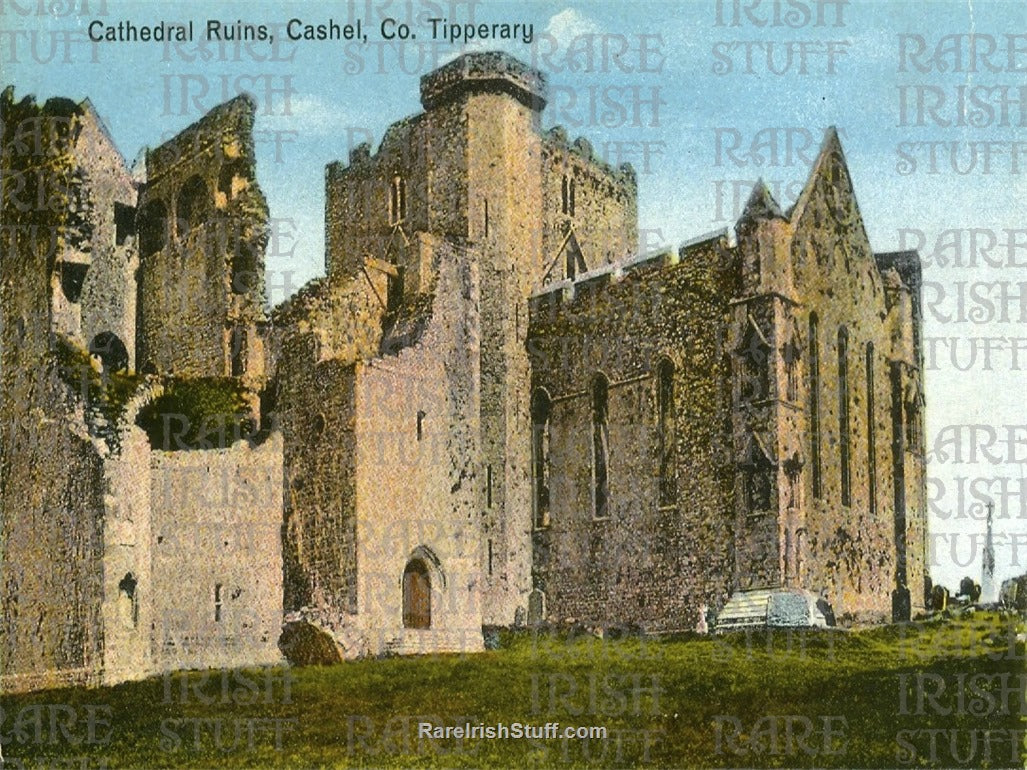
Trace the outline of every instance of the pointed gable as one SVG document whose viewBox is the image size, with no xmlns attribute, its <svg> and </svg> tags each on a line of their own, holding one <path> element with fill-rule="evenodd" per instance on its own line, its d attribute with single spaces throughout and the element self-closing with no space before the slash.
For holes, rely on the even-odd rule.
<svg viewBox="0 0 1027 770">
<path fill-rule="evenodd" d="M 870 272 L 879 291 L 880 287 L 879 273 L 856 199 L 851 177 L 839 137 L 834 126 L 826 130 L 820 151 L 801 194 L 787 215 L 794 228 L 796 236 L 793 245 L 793 253 L 800 262 L 814 259 L 821 265 L 838 264 L 847 274 Z"/>
<path fill-rule="evenodd" d="M 760 178 L 753 189 L 738 221 L 739 227 L 745 223 L 764 219 L 777 218 L 785 218 L 782 210 L 762 178 Z"/>
</svg>

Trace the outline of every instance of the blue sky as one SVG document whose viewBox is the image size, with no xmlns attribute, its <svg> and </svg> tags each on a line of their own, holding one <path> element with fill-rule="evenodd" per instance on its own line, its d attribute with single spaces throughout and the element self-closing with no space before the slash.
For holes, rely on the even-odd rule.
<svg viewBox="0 0 1027 770">
<path fill-rule="evenodd" d="M 547 71 L 553 94 L 543 124 L 565 123 L 571 136 L 583 135 L 613 161 L 618 146 L 639 172 L 640 223 L 652 246 L 675 243 L 732 223 L 734 213 L 717 191 L 737 189 L 744 200 L 750 182 L 761 176 L 783 189 L 781 204 L 790 204 L 827 125 L 838 126 L 872 244 L 879 252 L 922 243 L 931 303 L 924 325 L 927 338 L 956 338 L 927 372 L 928 441 L 951 424 L 1024 425 L 1027 351 L 1015 369 L 1009 352 L 994 352 L 992 365 L 964 366 L 974 337 L 1025 337 L 1020 311 L 988 323 L 942 321 L 957 309 L 954 294 L 975 284 L 1027 282 L 1027 246 L 1014 252 L 1014 265 L 939 266 L 933 256 L 936 241 L 952 230 L 966 248 L 971 227 L 981 239 L 1009 240 L 1005 230 L 1024 227 L 1027 145 L 1014 166 L 1014 142 L 1027 142 L 1015 91 L 1025 80 L 1027 41 L 1006 37 L 1027 28 L 1027 6 L 1018 2 L 824 2 L 824 25 L 816 24 L 817 3 L 766 0 L 732 26 L 734 0 L 643 3 L 375 2 L 309 4 L 74 2 L 57 4 L 59 16 L 44 14 L 49 4 L 20 0 L 0 15 L 0 68 L 19 95 L 90 97 L 127 159 L 182 129 L 219 101 L 247 89 L 258 100 L 258 177 L 282 236 L 267 258 L 271 285 L 298 285 L 323 272 L 323 177 L 325 163 L 346 159 L 350 145 L 369 139 L 376 145 L 388 124 L 418 110 L 418 76 L 461 51 L 429 40 L 427 17 L 534 24 L 534 42 L 489 43 Z M 967 535 L 983 529 L 953 492 L 960 477 L 1024 482 L 1026 445 L 996 462 L 932 463 L 929 474 L 939 499 L 930 523 L 935 534 L 957 534 L 955 561 L 943 540 L 934 575 L 951 586 L 964 574 L 979 576 L 980 555 L 973 556 Z M 156 43 L 89 44 L 86 26 L 95 19 L 110 24 L 218 20 L 272 25 L 277 42 L 238 48 L 207 43 L 167 47 Z M 371 42 L 287 42 L 280 26 L 295 16 L 315 23 L 361 19 Z M 1015 496 L 998 506 L 996 529 L 1001 538 L 1027 531 L 1027 501 Z M 948 39 L 962 57 L 919 58 L 925 73 L 900 53 L 901 35 L 921 35 L 929 52 Z M 1005 87 L 1009 117 L 957 109 L 961 86 L 993 106 Z M 761 130 L 781 140 L 778 156 L 758 165 L 740 155 Z M 1027 537 L 1015 550 L 1000 541 L 998 576 L 1027 572 Z M 387 15 L 410 24 L 418 39 L 402 46 L 379 39 L 379 22 Z M 789 45 L 807 52 L 807 71 L 771 72 L 765 50 L 772 44 L 777 70 L 783 70 Z M 915 119 L 916 97 L 946 100 L 936 113 L 946 122 Z M 915 143 L 933 142 L 943 161 L 931 174 L 926 146 Z M 748 73 L 741 44 L 750 44 L 757 55 Z M 992 167 L 983 173 L 983 142 L 990 142 Z M 976 168 L 952 167 L 972 160 L 971 147 L 978 148 Z M 629 48 L 619 60 L 602 56 L 607 51 Z M 570 51 L 591 51 L 591 66 Z M 903 168 L 902 148 L 917 166 Z M 789 158 L 784 140 L 790 137 L 796 150 Z M 947 359 L 952 345 L 964 358 Z M 828 72 L 828 46 L 836 51 Z M 715 71 L 730 60 L 731 72 Z"/>
</svg>

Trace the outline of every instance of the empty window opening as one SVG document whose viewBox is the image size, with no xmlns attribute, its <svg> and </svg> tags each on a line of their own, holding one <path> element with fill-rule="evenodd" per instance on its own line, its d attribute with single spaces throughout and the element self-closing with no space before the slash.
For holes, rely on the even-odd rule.
<svg viewBox="0 0 1027 770">
<path fill-rule="evenodd" d="M 222 584 L 216 583 L 214 589 L 214 622 L 222 622 L 223 608 Z"/>
<path fill-rule="evenodd" d="M 140 256 L 145 257 L 157 252 L 166 245 L 168 233 L 168 216 L 167 209 L 163 202 L 158 200 L 153 200 L 146 204 L 138 215 L 137 228 L 138 226 Z"/>
<path fill-rule="evenodd" d="M 219 203 L 222 199 L 226 203 L 232 200 L 248 187 L 249 183 L 247 175 L 248 169 L 247 164 L 240 159 L 224 162 L 219 173 L 218 183 Z"/>
<path fill-rule="evenodd" d="M 592 389 L 592 426 L 593 482 L 593 509 L 595 518 L 606 518 L 609 514 L 609 479 L 608 475 L 609 453 L 608 408 L 608 379 L 602 374 L 598 374 L 593 378 Z"/>
<path fill-rule="evenodd" d="M 200 176 L 194 175 L 187 180 L 180 190 L 176 203 L 176 214 L 178 222 L 178 237 L 183 237 L 207 219 L 210 206 L 210 197 L 207 185 Z"/>
<path fill-rule="evenodd" d="M 818 329 L 818 318 L 816 314 L 811 314 L 809 320 L 809 409 L 812 485 L 814 497 L 818 499 L 822 497 L 821 439 L 820 412 L 820 379 Z"/>
<path fill-rule="evenodd" d="M 869 511 L 872 515 L 877 512 L 876 489 L 877 485 L 876 472 L 876 446 L 875 401 L 874 344 L 870 342 L 866 345 L 865 358 L 866 396 L 867 446 L 868 498 Z"/>
<path fill-rule="evenodd" d="M 488 573 L 491 577 L 493 574 L 493 541 L 490 537 L 487 542 L 488 566 Z"/>
<path fill-rule="evenodd" d="M 659 506 L 673 505 L 676 500 L 676 483 L 675 450 L 676 419 L 674 385 L 674 364 L 668 359 L 662 359 L 657 368 L 657 386 L 656 390 L 658 418 L 658 462 Z"/>
<path fill-rule="evenodd" d="M 398 224 L 406 218 L 406 184 L 404 179 L 399 176 L 395 176 L 392 181 L 390 188 L 389 211 L 389 216 L 390 224 Z"/>
<path fill-rule="evenodd" d="M 548 526 L 550 505 L 550 422 L 551 402 L 548 393 L 543 389 L 537 389 L 533 395 L 531 412 L 532 426 L 532 469 L 534 522 L 536 527 Z"/>
<path fill-rule="evenodd" d="M 418 410 L 416 417 L 416 436 L 418 441 L 423 440 L 424 430 L 424 425 L 426 414 L 423 410 Z"/>
<path fill-rule="evenodd" d="M 491 509 L 493 502 L 493 466 L 489 463 L 486 468 L 486 506 Z"/>
<path fill-rule="evenodd" d="M 114 209 L 115 233 L 115 245 L 123 245 L 126 241 L 128 237 L 135 234 L 135 227 L 136 211 L 135 207 L 117 202 L 114 202 Z"/>
<path fill-rule="evenodd" d="M 137 581 L 132 573 L 127 573 L 119 583 L 119 614 L 125 627 L 138 628 L 139 607 L 138 600 Z"/>
<path fill-rule="evenodd" d="M 844 326 L 839 329 L 838 336 L 838 419 L 840 476 L 841 488 L 841 503 L 846 506 L 851 505 L 850 425 L 849 400 L 848 363 L 848 333 Z"/>
</svg>

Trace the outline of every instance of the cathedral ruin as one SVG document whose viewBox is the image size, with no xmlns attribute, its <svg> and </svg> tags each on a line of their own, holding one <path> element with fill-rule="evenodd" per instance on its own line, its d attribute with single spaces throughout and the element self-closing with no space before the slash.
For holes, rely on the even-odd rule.
<svg viewBox="0 0 1027 770">
<path fill-rule="evenodd" d="M 334 638 L 343 655 L 482 650 L 484 627 L 580 623 L 658 633 L 752 622 L 776 593 L 810 599 L 843 622 L 908 618 L 925 607 L 926 521 L 919 258 L 914 252 L 874 253 L 865 233 L 838 136 L 830 129 L 800 197 L 787 211 L 759 184 L 735 227 L 660 253 L 638 254 L 636 172 L 602 162 L 587 140 L 542 127 L 546 77 L 504 54 L 474 52 L 421 77 L 421 112 L 391 125 L 376 150 L 363 144 L 326 169 L 326 273 L 273 309 L 265 300 L 264 263 L 269 211 L 255 176 L 252 100 L 243 95 L 212 110 L 129 170 L 89 102 L 2 98 L 3 243 L 0 264 L 0 581 L 0 672 L 5 690 L 116 682 L 166 670 L 278 663 L 283 623 L 308 623 Z"/>
</svg>

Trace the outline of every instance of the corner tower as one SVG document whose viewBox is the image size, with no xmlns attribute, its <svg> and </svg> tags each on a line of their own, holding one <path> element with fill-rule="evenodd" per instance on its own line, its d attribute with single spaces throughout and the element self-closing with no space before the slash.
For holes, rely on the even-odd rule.
<svg viewBox="0 0 1027 770">
<path fill-rule="evenodd" d="M 358 276 L 367 264 L 388 274 L 388 289 L 380 299 L 386 310 L 386 326 L 422 296 L 436 292 L 428 242 L 436 237 L 470 251 L 480 275 L 480 433 L 482 453 L 475 463 L 475 483 L 479 521 L 467 523 L 481 529 L 480 575 L 484 576 L 484 623 L 512 624 L 518 607 L 525 607 L 531 589 L 529 371 L 525 348 L 528 292 L 542 274 L 543 159 L 539 117 L 547 96 L 544 76 L 503 53 L 476 53 L 462 56 L 421 78 L 420 95 L 424 111 L 390 126 L 375 154 L 367 144 L 351 149 L 348 165 L 330 164 L 326 172 L 326 270 L 329 276 Z"/>
</svg>

